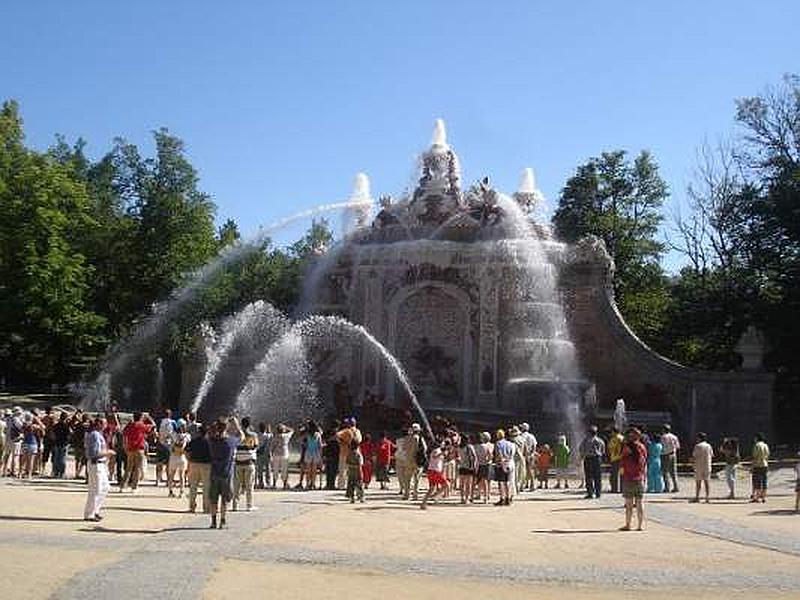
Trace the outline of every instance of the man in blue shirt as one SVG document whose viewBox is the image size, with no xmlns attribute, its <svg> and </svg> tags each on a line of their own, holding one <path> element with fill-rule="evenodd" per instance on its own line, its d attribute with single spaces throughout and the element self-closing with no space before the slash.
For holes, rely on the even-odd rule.
<svg viewBox="0 0 800 600">
<path fill-rule="evenodd" d="M 226 527 L 226 519 L 227 505 L 232 497 L 232 485 L 233 465 L 236 448 L 242 441 L 243 433 L 236 418 L 232 417 L 227 421 L 219 420 L 210 428 L 209 449 L 211 461 L 209 488 L 209 498 L 211 514 L 211 529 L 217 528 L 217 512 L 220 511 L 219 529 Z"/>
</svg>

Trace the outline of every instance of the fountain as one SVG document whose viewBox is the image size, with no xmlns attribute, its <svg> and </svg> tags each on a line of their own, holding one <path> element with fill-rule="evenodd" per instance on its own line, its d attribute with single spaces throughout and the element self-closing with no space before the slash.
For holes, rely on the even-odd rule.
<svg viewBox="0 0 800 600">
<path fill-rule="evenodd" d="M 418 185 L 410 192 L 395 198 L 381 194 L 373 219 L 369 179 L 358 173 L 350 200 L 305 211 L 265 228 L 248 244 L 237 245 L 198 271 L 169 301 L 154 307 L 153 314 L 137 326 L 134 336 L 111 351 L 106 373 L 91 390 L 98 402 L 107 395 L 109 379 L 134 352 L 149 344 L 217 270 L 257 248 L 266 235 L 293 221 L 344 208 L 348 219 L 341 241 L 317 252 L 305 276 L 301 303 L 294 311 L 295 323 L 257 303 L 222 322 L 219 335 L 203 334 L 184 368 L 180 408 L 198 407 L 212 417 L 236 409 L 279 419 L 320 413 L 342 416 L 367 410 L 375 402 L 403 410 L 410 402 L 426 424 L 425 410 L 447 415 L 472 428 L 527 420 L 544 439 L 559 432 L 579 434 L 586 418 L 612 420 L 613 401 L 623 395 L 631 405 L 657 411 L 661 423 L 671 415 L 676 431 L 684 436 L 698 428 L 746 437 L 769 426 L 772 378 L 761 372 L 756 350 L 748 354 L 743 373 L 710 373 L 689 369 L 661 357 L 641 342 L 622 320 L 613 298 L 614 263 L 601 240 L 591 236 L 569 245 L 556 241 L 542 217 L 545 204 L 532 169 L 523 169 L 516 193 L 503 195 L 484 177 L 464 189 L 459 158 L 448 142 L 444 122 L 437 119 L 429 149 L 420 155 Z M 264 336 L 250 336 L 260 318 L 271 324 Z"/>
<path fill-rule="evenodd" d="M 396 201 L 383 200 L 373 223 L 357 228 L 327 257 L 320 260 L 314 270 L 314 285 L 309 287 L 306 311 L 344 315 L 369 329 L 407 367 L 413 396 L 426 409 L 492 425 L 512 415 L 556 422 L 552 427 L 572 430 L 578 428 L 578 412 L 589 384 L 581 378 L 575 347 L 572 343 L 559 289 L 557 264 L 564 259 L 565 246 L 554 241 L 547 227 L 533 219 L 545 203 L 531 169 L 523 170 L 519 190 L 511 197 L 497 192 L 486 177 L 466 191 L 462 190 L 460 161 L 448 142 L 444 121 L 436 120 L 430 149 L 420 157 L 420 182 L 414 191 Z M 330 365 L 333 370 L 353 383 L 360 397 L 371 392 L 401 401 L 410 394 L 367 352 L 356 350 L 349 364 Z"/>
<path fill-rule="evenodd" d="M 263 359 L 249 375 L 247 383 L 239 395 L 236 404 L 240 411 L 259 416 L 266 410 L 274 416 L 275 402 L 268 401 L 275 396 L 278 403 L 285 402 L 285 398 L 297 398 L 296 406 L 301 406 L 312 409 L 315 399 L 308 394 L 310 371 L 307 361 L 307 350 L 340 350 L 343 344 L 362 343 L 375 351 L 408 395 L 410 402 L 417 412 L 428 435 L 434 437 L 425 412 L 419 403 L 403 368 L 396 358 L 371 334 L 363 327 L 352 323 L 341 317 L 314 315 L 297 322 L 268 350 Z M 285 385 L 288 373 L 288 380 L 296 385 Z M 297 364 L 303 365 L 298 371 Z"/>
<path fill-rule="evenodd" d="M 194 398 L 190 410 L 197 412 L 216 379 L 218 373 L 225 360 L 237 344 L 247 343 L 253 350 L 261 350 L 289 329 L 289 321 L 281 312 L 269 303 L 261 299 L 246 306 L 240 311 L 224 320 L 220 327 L 220 334 L 207 351 L 207 364 L 202 382 Z"/>
<path fill-rule="evenodd" d="M 153 305 L 149 314 L 136 324 L 132 333 L 109 348 L 100 370 L 98 377 L 110 377 L 125 370 L 133 356 L 141 355 L 146 348 L 152 347 L 164 332 L 165 325 L 177 316 L 183 308 L 195 298 L 199 290 L 226 266 L 242 259 L 252 252 L 259 252 L 266 240 L 279 231 L 298 221 L 310 218 L 333 211 L 370 207 L 372 202 L 364 198 L 352 199 L 346 201 L 322 205 L 296 213 L 259 229 L 257 233 L 246 241 L 236 243 L 223 249 L 217 256 L 190 275 L 186 284 L 174 291 L 168 300 Z M 82 397 L 81 406 L 85 408 L 96 408 L 96 395 L 89 394 Z"/>
</svg>

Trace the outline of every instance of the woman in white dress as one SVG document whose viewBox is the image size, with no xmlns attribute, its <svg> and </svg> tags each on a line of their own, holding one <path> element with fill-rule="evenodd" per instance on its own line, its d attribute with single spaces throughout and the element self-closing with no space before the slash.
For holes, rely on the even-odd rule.
<svg viewBox="0 0 800 600">
<path fill-rule="evenodd" d="M 172 437 L 170 448 L 170 455 L 167 468 L 167 480 L 169 493 L 169 497 L 174 497 L 173 487 L 176 476 L 179 486 L 178 498 L 183 496 L 185 477 L 188 465 L 188 460 L 185 453 L 186 447 L 191 439 L 190 434 L 186 432 L 185 424 L 180 423 Z"/>
</svg>

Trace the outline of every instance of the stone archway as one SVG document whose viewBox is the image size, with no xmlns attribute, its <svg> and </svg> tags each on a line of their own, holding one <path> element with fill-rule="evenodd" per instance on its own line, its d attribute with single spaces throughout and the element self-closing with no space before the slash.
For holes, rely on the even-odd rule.
<svg viewBox="0 0 800 600">
<path fill-rule="evenodd" d="M 407 371 L 413 388 L 423 407 L 463 406 L 470 391 L 469 376 L 472 360 L 472 345 L 469 333 L 469 303 L 465 293 L 454 286 L 430 282 L 402 290 L 389 306 L 389 339 L 390 347 Z"/>
</svg>

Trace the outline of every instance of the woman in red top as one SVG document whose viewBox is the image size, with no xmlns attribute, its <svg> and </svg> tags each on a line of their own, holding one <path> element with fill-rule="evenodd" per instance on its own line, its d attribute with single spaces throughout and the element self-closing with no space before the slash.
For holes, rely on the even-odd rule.
<svg viewBox="0 0 800 600">
<path fill-rule="evenodd" d="M 621 458 L 622 484 L 622 493 L 625 500 L 625 525 L 619 529 L 628 532 L 631 528 L 632 513 L 635 506 L 637 511 L 638 531 L 643 529 L 644 510 L 643 505 L 644 482 L 647 470 L 647 450 L 640 440 L 641 435 L 638 429 L 634 428 L 627 432 L 627 439 L 623 447 Z"/>
</svg>

